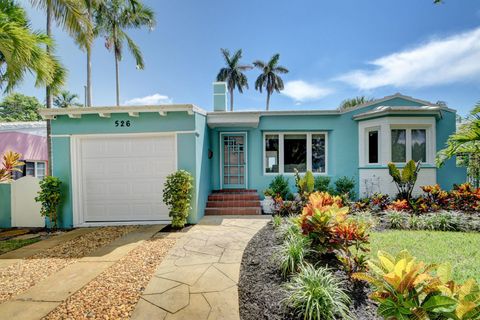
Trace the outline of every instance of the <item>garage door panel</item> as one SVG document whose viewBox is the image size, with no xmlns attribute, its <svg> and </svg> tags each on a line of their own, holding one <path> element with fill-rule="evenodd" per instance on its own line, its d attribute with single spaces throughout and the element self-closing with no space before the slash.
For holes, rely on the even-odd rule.
<svg viewBox="0 0 480 320">
<path fill-rule="evenodd" d="M 82 187 L 82 193 L 80 201 L 83 210 L 83 219 L 87 222 L 143 221 L 147 220 L 156 221 L 171 220 L 168 216 L 168 209 L 163 203 L 163 187 L 166 176 L 176 170 L 175 136 L 163 136 L 141 137 L 136 136 L 88 138 L 80 138 L 80 167 Z"/>
</svg>

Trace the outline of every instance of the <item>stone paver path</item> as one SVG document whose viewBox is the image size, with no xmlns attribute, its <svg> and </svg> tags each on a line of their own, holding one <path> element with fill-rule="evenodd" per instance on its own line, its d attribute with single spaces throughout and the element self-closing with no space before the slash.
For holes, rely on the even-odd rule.
<svg viewBox="0 0 480 320">
<path fill-rule="evenodd" d="M 157 269 L 145 290 L 133 314 L 132 319 L 239 319 L 238 290 L 238 283 L 241 259 L 245 248 L 248 242 L 269 220 L 270 216 L 206 216 L 182 237 L 178 239 L 175 245 Z"/>
</svg>

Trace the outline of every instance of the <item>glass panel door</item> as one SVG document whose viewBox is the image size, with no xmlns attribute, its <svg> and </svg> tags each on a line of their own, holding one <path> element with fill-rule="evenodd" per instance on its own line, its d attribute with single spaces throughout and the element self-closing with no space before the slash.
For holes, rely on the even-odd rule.
<svg viewBox="0 0 480 320">
<path fill-rule="evenodd" d="M 246 161 L 245 134 L 222 134 L 223 153 L 222 170 L 223 188 L 246 188 L 246 183 L 245 179 L 246 173 Z"/>
</svg>

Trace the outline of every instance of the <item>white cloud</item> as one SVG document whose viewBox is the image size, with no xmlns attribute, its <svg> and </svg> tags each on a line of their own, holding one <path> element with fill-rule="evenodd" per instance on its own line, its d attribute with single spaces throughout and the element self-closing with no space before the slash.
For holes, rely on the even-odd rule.
<svg viewBox="0 0 480 320">
<path fill-rule="evenodd" d="M 375 67 L 371 70 L 356 70 L 336 78 L 360 89 L 367 90 L 385 86 L 406 87 L 423 87 L 446 84 L 462 81 L 480 80 L 480 27 L 473 30 L 440 39 L 435 39 L 410 49 L 384 56 L 369 63 Z"/>
<path fill-rule="evenodd" d="M 293 99 L 297 102 L 316 100 L 320 99 L 332 93 L 334 91 L 329 88 L 323 87 L 317 84 L 308 83 L 302 80 L 296 80 L 294 81 L 290 81 L 285 83 L 284 90 L 281 92 L 285 95 Z"/>
<path fill-rule="evenodd" d="M 125 105 L 153 105 L 170 104 L 173 102 L 172 98 L 168 97 L 168 96 L 155 93 L 155 94 L 143 97 L 135 98 L 125 101 Z"/>
</svg>

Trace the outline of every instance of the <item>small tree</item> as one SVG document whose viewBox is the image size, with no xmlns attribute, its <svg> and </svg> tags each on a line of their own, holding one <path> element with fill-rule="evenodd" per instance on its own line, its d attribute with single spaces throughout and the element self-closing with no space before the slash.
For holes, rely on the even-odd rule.
<svg viewBox="0 0 480 320">
<path fill-rule="evenodd" d="M 56 229 L 58 224 L 58 209 L 61 199 L 61 194 L 60 190 L 61 182 L 57 177 L 50 176 L 46 176 L 40 183 L 40 190 L 35 200 L 36 201 L 41 203 L 41 215 L 48 218 L 52 224 L 53 228 Z"/>
<path fill-rule="evenodd" d="M 187 217 L 191 208 L 191 204 L 193 184 L 193 178 L 191 174 L 184 170 L 179 170 L 167 176 L 163 192 L 163 201 L 170 209 L 169 215 L 172 219 L 172 227 L 176 228 L 180 228 L 184 227 L 187 221 Z"/>
<path fill-rule="evenodd" d="M 398 192 L 397 198 L 406 200 L 410 203 L 411 196 L 417 179 L 420 168 L 420 162 L 416 163 L 411 159 L 405 166 L 401 172 L 393 163 L 388 163 L 389 173 L 395 182 Z"/>
<path fill-rule="evenodd" d="M 24 165 L 24 163 L 20 161 L 20 159 L 21 155 L 17 153 L 10 151 L 9 152 L 5 153 L 3 157 L 3 158 L 2 168 L 0 168 L 0 182 L 7 182 L 11 180 L 12 178 L 12 173 L 14 172 L 18 172 L 22 171 L 18 168 Z"/>
</svg>

